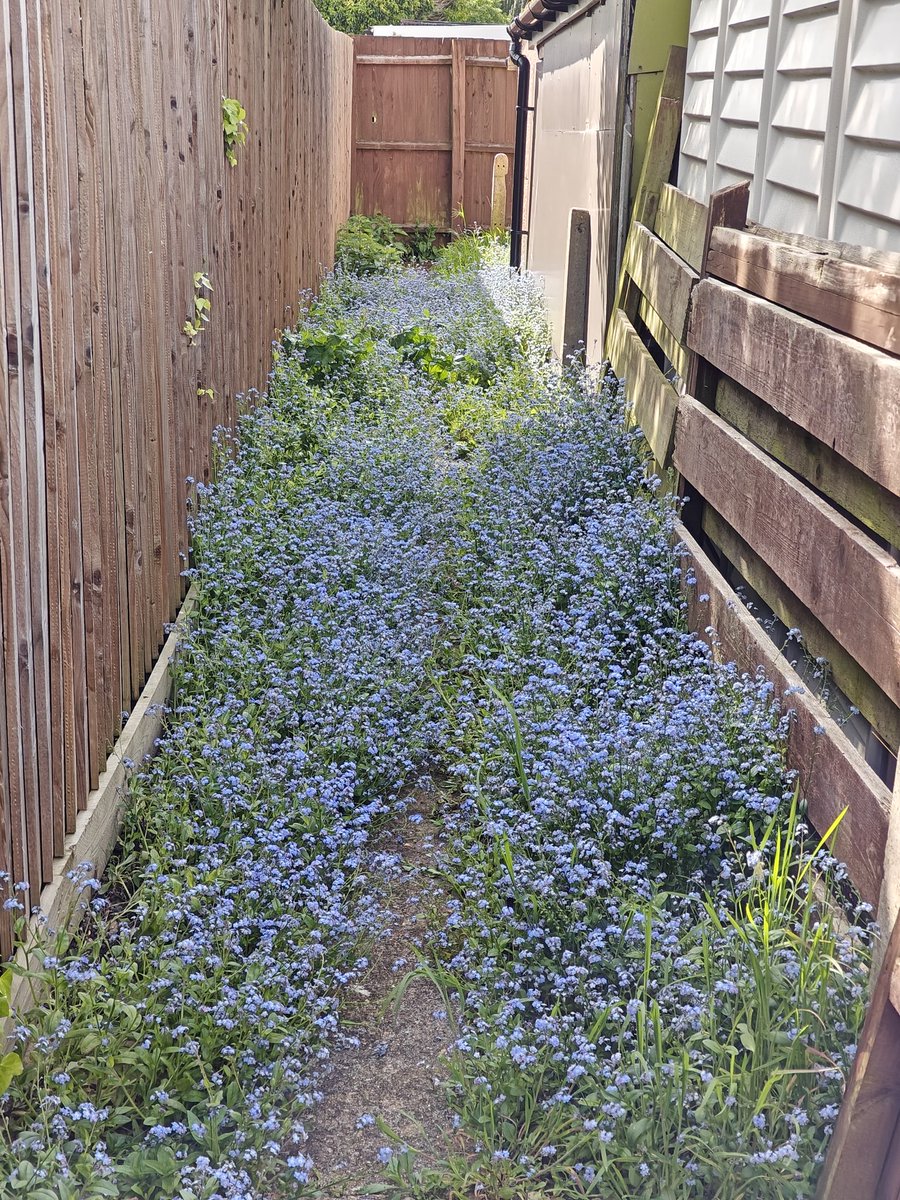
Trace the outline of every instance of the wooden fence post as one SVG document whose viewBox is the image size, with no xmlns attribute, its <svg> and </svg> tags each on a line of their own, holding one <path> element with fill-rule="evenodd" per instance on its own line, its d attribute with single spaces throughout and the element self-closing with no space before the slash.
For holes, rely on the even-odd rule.
<svg viewBox="0 0 900 1200">
<path fill-rule="evenodd" d="M 816 1195 L 816 1200 L 896 1200 L 900 1165 L 900 1145 L 896 1136 L 900 1105 L 900 960 L 900 921 L 896 921 L 890 938 L 862 1031 L 858 1052 L 839 1114 Z"/>
<path fill-rule="evenodd" d="M 711 195 L 708 208 L 707 223 L 699 278 L 704 279 L 708 273 L 708 261 L 713 230 L 718 227 L 732 228 L 742 230 L 746 225 L 749 203 L 749 182 L 745 182 L 721 189 Z M 688 394 L 709 403 L 707 398 L 697 395 L 698 384 L 707 383 L 710 377 L 719 373 L 700 372 L 700 356 L 692 352 L 689 356 L 685 389 Z"/>
<path fill-rule="evenodd" d="M 466 67 L 465 42 L 461 39 L 454 39 L 452 43 L 451 60 L 451 225 L 458 233 L 465 228 L 464 202 L 466 123 Z"/>
</svg>

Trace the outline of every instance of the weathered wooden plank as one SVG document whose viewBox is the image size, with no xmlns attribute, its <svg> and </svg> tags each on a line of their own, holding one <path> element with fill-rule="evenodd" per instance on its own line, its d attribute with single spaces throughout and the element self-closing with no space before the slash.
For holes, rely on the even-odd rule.
<svg viewBox="0 0 900 1200">
<path fill-rule="evenodd" d="M 357 54 L 356 61 L 358 65 L 392 67 L 449 65 L 452 60 L 451 54 L 412 54 L 408 55 L 366 54 Z"/>
<path fill-rule="evenodd" d="M 815 254 L 745 232 L 722 228 L 713 232 L 708 261 L 708 273 L 823 324 L 895 354 L 900 353 L 900 272 L 891 274 L 824 254 Z"/>
<path fill-rule="evenodd" d="M 0 703 L 3 725 L 0 731 L 0 748 L 2 752 L 3 803 L 0 812 L 0 867 L 14 879 L 24 877 L 24 842 L 22 760 L 22 729 L 18 718 L 19 701 L 14 573 L 15 567 L 12 508 L 15 494 L 15 481 L 11 474 L 10 442 L 12 431 L 10 419 L 16 391 L 15 379 L 10 374 L 10 344 L 8 340 L 6 259 L 11 256 L 3 219 L 5 205 L 0 197 L 0 277 L 0 624 L 3 636 L 0 642 L 3 694 Z M 12 149 L 6 129 L 0 124 L 0 183 L 5 188 L 5 180 L 13 165 Z M 0 926 L 0 944 L 7 953 L 12 945 L 12 922 L 7 915 Z M 7 85 L 5 61 L 0 63 L 0 114 L 5 110 Z M 5 32 L 0 14 L 0 28 Z"/>
<path fill-rule="evenodd" d="M 109 542 L 113 535 L 108 523 L 108 494 L 98 457 L 105 454 L 113 441 L 107 425 L 111 390 L 114 397 L 120 378 L 114 345 L 106 330 L 109 319 L 105 236 L 107 215 L 104 194 L 103 132 L 108 131 L 111 90 L 107 85 L 105 11 L 93 8 L 78 16 L 75 23 L 82 55 L 82 70 L 75 81 L 78 170 L 79 174 L 80 287 L 77 296 L 80 309 L 77 378 L 79 384 L 78 423 L 79 476 L 82 504 L 82 528 L 86 678 L 84 701 L 88 717 L 88 763 L 90 786 L 95 786 L 106 749 L 104 722 L 108 693 L 106 681 L 109 616 L 103 601 Z M 84 793 L 78 797 L 79 808 L 87 801 Z M 140 594 L 133 590 L 137 603 Z"/>
<path fill-rule="evenodd" d="M 664 377 L 623 311 L 617 310 L 607 347 L 607 353 L 613 370 L 617 376 L 625 381 L 626 397 L 631 404 L 634 421 L 640 427 L 657 463 L 664 468 L 668 465 L 671 455 L 678 396 L 674 388 Z"/>
<path fill-rule="evenodd" d="M 661 97 L 650 137 L 634 206 L 635 215 L 639 207 L 643 218 L 652 224 L 660 191 L 652 189 L 658 184 L 660 188 L 671 170 L 671 159 L 680 129 L 681 111 L 681 101 L 672 98 Z M 620 273 L 616 301 L 613 311 L 621 307 L 632 320 L 635 315 L 637 306 L 637 289 L 630 285 L 630 279 L 624 269 Z M 623 263 L 628 256 L 634 228 L 638 220 L 636 216 L 629 229 L 623 259 Z"/>
<path fill-rule="evenodd" d="M 776 241 L 816 254 L 823 254 L 841 259 L 846 262 L 868 267 L 895 275 L 900 274 L 900 252 L 884 250 L 831 240 L 821 239 L 813 236 L 775 229 L 755 222 L 747 222 L 747 231 L 757 236 Z"/>
<path fill-rule="evenodd" d="M 661 189 L 653 226 L 654 232 L 682 259 L 697 272 L 701 271 L 708 215 L 708 206 L 667 183 Z"/>
<path fill-rule="evenodd" d="M 675 339 L 682 343 L 685 334 L 691 290 L 700 277 L 662 241 L 641 223 L 635 223 L 630 232 L 623 266 L 636 285 L 660 316 Z"/>
<path fill-rule="evenodd" d="M 422 152 L 451 152 L 453 148 L 453 143 L 449 141 L 430 142 L 392 141 L 357 140 L 356 145 L 357 152 L 366 151 Z"/>
<path fill-rule="evenodd" d="M 888 1192 L 879 1185 L 900 1118 L 900 1015 L 891 1000 L 891 992 L 896 983 L 900 953 L 900 921 L 899 917 L 894 926 L 868 1009 L 850 1079 L 847 1086 L 816 1193 L 817 1200 L 848 1200 L 852 1197 L 894 1200 L 897 1190 Z"/>
<path fill-rule="evenodd" d="M 650 131 L 633 204 L 630 224 L 623 257 L 623 266 L 618 279 L 615 299 L 607 332 L 607 341 L 613 336 L 615 315 L 621 308 L 632 323 L 636 318 L 639 300 L 639 294 L 624 267 L 630 251 L 636 223 L 652 227 L 661 191 L 670 174 L 673 158 L 680 134 L 686 52 L 685 48 L 673 46 L 670 50 L 661 86 L 657 108 Z"/>
<path fill-rule="evenodd" d="M 716 388 L 715 408 L 725 419 L 753 442 L 832 500 L 894 546 L 900 546 L 900 498 L 883 488 L 826 445 L 784 417 L 733 380 L 721 377 Z"/>
<path fill-rule="evenodd" d="M 67 389 L 66 410 L 67 414 L 65 472 L 68 485 L 68 575 L 60 583 L 67 595 L 72 634 L 72 672 L 68 681 L 73 722 L 74 776 L 67 778 L 65 824 L 67 834 L 74 828 L 79 800 L 90 788 L 90 721 L 87 702 L 88 650 L 85 619 L 84 550 L 85 514 L 82 503 L 81 454 L 79 444 L 80 411 L 84 405 L 87 294 L 83 279 L 83 248 L 86 238 L 82 226 L 84 208 L 80 173 L 79 124 L 84 107 L 82 33 L 80 11 L 68 0 L 54 0 L 61 28 L 59 37 L 63 55 L 63 83 L 65 90 L 65 123 L 61 134 L 65 145 L 66 205 L 60 216 L 60 226 L 69 251 L 65 273 L 59 277 L 60 287 L 68 290 L 71 307 L 72 336 L 69 367 L 71 386 Z M 56 311 L 58 288 L 54 288 L 54 307 Z"/>
<path fill-rule="evenodd" d="M 51 0 L 43 0 L 34 14 L 40 44 L 31 50 L 40 76 L 41 129 L 36 148 L 37 177 L 43 181 L 39 205 L 43 215 L 43 262 L 38 278 L 41 299 L 40 332 L 44 385 L 44 418 L 47 483 L 47 515 L 49 638 L 48 650 L 53 760 L 51 811 L 54 856 L 61 854 L 66 831 L 66 799 L 70 777 L 75 773 L 71 682 L 66 678 L 72 672 L 71 627 L 66 585 L 69 578 L 69 492 L 66 475 L 67 398 L 72 389 L 71 320 L 70 294 L 66 288 L 57 296 L 51 289 L 58 279 L 70 279 L 70 249 L 58 234 L 67 210 L 68 181 L 65 172 L 65 72 L 58 15 Z"/>
<path fill-rule="evenodd" d="M 7 685 L 5 656 L 0 652 L 0 870 L 11 876 L 12 872 L 11 841 L 12 823 L 14 819 L 14 801 L 10 789 L 10 749 L 16 749 L 15 742 L 11 742 L 8 736 L 8 725 L 6 707 Z M 0 953 L 4 960 L 10 957 L 14 948 L 14 940 L 12 914 L 5 914 L 0 920 Z M 0 640 L 1 647 L 5 639 L 3 606 L 0 602 Z M 0 400 L 7 398 L 4 374 L 0 370 Z M 4 597 L 0 590 L 0 601 Z"/>
<path fill-rule="evenodd" d="M 13 878 L 30 883 L 32 903 L 40 885 L 40 790 L 34 700 L 34 649 L 36 638 L 32 623 L 32 586 L 28 508 L 28 407 L 33 403 L 27 378 L 28 334 L 27 280 L 23 296 L 20 238 L 16 120 L 16 80 L 21 77 L 20 46 L 14 45 L 10 5 L 0 10 L 0 26 L 6 51 L 0 58 L 0 230 L 2 238 L 3 310 L 1 314 L 8 402 L 3 414 L 5 427 L 0 432 L 0 473 L 2 480 L 0 535 L 0 583 L 3 593 L 6 666 L 8 737 L 12 747 L 10 788 L 14 810 L 11 828 Z"/>
<path fill-rule="evenodd" d="M 847 866 L 851 879 L 862 898 L 877 906 L 882 882 L 882 868 L 891 800 L 890 793 L 774 645 L 683 524 L 675 531 L 690 560 L 686 590 L 689 624 L 712 648 L 718 660 L 735 662 L 740 669 L 753 675 L 760 667 L 773 684 L 783 708 L 794 712 L 788 740 L 788 764 L 797 770 L 801 792 L 807 803 L 810 820 L 815 828 L 823 833 L 846 807 L 847 811 L 832 842 L 833 851 Z"/>
<path fill-rule="evenodd" d="M 691 349 L 841 455 L 894 494 L 900 494 L 900 360 L 720 281 L 706 279 L 696 286 L 693 295 L 687 342 Z"/>
<path fill-rule="evenodd" d="M 715 509 L 708 505 L 704 509 L 702 524 L 704 530 L 746 581 L 789 629 L 798 629 L 802 632 L 804 652 L 812 657 L 827 660 L 830 678 L 858 709 L 892 751 L 900 745 L 900 708 L 892 702 L 814 616 L 798 600 L 771 569 L 724 520 Z"/>
<path fill-rule="evenodd" d="M 501 231 L 506 227 L 507 196 L 506 180 L 509 170 L 509 156 L 505 153 L 497 153 L 493 160 L 493 175 L 491 201 L 491 229 Z"/>
<path fill-rule="evenodd" d="M 36 890 L 52 874 L 53 848 L 53 750 L 54 732 L 50 686 L 50 618 L 52 610 L 49 592 L 47 437 L 44 420 L 45 382 L 41 340 L 41 318 L 49 319 L 46 285 L 46 212 L 43 200 L 43 111 L 40 71 L 40 38 L 39 10 L 20 2 L 10 5 L 14 94 L 22 328 L 20 369 L 24 393 L 25 466 L 32 643 L 31 653 L 39 811 L 37 817 L 35 862 L 39 864 L 39 873 L 30 877 Z"/>
<path fill-rule="evenodd" d="M 691 356 L 682 343 L 677 340 L 645 295 L 641 295 L 637 313 L 681 379 L 685 379 Z"/>
<path fill-rule="evenodd" d="M 674 461 L 678 470 L 751 546 L 895 704 L 900 702 L 900 563 L 827 503 L 719 417 L 687 395 L 680 400 L 676 425 Z"/>
</svg>

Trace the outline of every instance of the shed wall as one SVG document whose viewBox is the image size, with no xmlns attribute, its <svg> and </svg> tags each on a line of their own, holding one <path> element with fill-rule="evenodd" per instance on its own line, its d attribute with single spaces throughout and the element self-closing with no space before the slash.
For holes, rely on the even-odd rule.
<svg viewBox="0 0 900 1200">
<path fill-rule="evenodd" d="M 617 153 L 624 72 L 622 38 L 623 0 L 609 0 L 603 5 L 587 11 L 554 28 L 544 40 L 538 39 L 535 128 L 526 265 L 543 276 L 549 317 L 554 331 L 554 351 L 562 353 L 565 321 L 566 272 L 571 211 L 582 210 L 591 216 L 586 352 L 590 360 L 601 358 L 609 305 L 610 262 L 618 232 L 611 222 L 618 190 L 621 153 Z"/>
</svg>

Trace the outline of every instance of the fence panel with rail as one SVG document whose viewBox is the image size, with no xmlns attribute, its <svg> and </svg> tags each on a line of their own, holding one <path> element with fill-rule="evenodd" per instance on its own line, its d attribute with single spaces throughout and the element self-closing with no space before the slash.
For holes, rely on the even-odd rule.
<svg viewBox="0 0 900 1200">
<path fill-rule="evenodd" d="M 512 171 L 517 75 L 508 60 L 508 42 L 502 40 L 365 36 L 355 38 L 353 210 L 366 214 L 381 213 L 407 229 L 434 227 L 439 232 L 492 225 L 491 203 L 494 156 L 506 153 Z M 506 201 L 506 226 L 511 215 L 511 190 Z"/>
</svg>

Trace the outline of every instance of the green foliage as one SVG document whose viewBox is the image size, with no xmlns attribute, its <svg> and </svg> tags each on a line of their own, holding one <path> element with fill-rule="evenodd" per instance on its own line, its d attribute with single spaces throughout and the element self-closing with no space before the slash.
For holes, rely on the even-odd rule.
<svg viewBox="0 0 900 1200">
<path fill-rule="evenodd" d="M 21 1074 L 23 1070 L 23 1065 L 20 1057 L 15 1051 L 0 1056 L 0 1098 L 4 1095 L 14 1077 Z M 0 976 L 0 1022 L 4 1021 L 11 1016 L 10 1000 L 13 975 L 11 969 L 5 969 Z"/>
<path fill-rule="evenodd" d="M 598 1143 L 594 1122 L 583 1123 L 569 1103 L 549 1102 L 546 1081 L 555 1075 L 549 1059 L 525 1071 L 495 1045 L 488 1011 L 484 1011 L 478 1055 L 452 1057 L 449 1091 L 476 1152 L 450 1154 L 438 1167 L 425 1167 L 412 1150 L 402 1145 L 386 1169 L 392 1199 L 475 1195 L 561 1198 L 592 1194 L 607 1200 L 684 1200 L 696 1194 L 723 1200 L 776 1196 L 781 1200 L 805 1200 L 813 1194 L 821 1150 L 804 1114 L 827 1105 L 836 1113 L 841 1090 L 831 1056 L 816 1046 L 830 1020 L 860 1029 L 867 1001 L 862 987 L 835 991 L 846 970 L 845 919 L 821 851 L 842 820 L 843 812 L 816 845 L 808 844 L 796 797 L 786 818 L 777 814 L 762 831 L 751 830 L 732 845 L 736 855 L 757 862 L 747 885 L 736 889 L 730 907 L 710 893 L 674 948 L 666 934 L 674 897 L 664 892 L 629 899 L 620 910 L 622 959 L 644 964 L 629 1020 L 614 1004 L 597 1012 L 591 1033 L 598 1041 L 614 1031 L 615 1081 L 598 1091 L 596 1081 L 572 1085 L 572 1099 L 584 1111 L 619 1113 L 613 1137 Z M 421 965 L 400 983 L 398 994 L 416 977 L 428 978 L 451 1010 L 470 989 L 467 980 L 438 963 Z M 517 887 L 511 857 L 500 839 L 485 855 L 496 892 L 501 897 Z M 663 1013 L 658 997 L 676 989 L 698 1007 L 688 1031 Z M 803 1152 L 794 1162 L 795 1181 L 790 1184 L 779 1156 L 770 1149 L 792 1132 Z M 515 1156 L 496 1150 L 511 1143 L 534 1161 L 548 1145 L 554 1147 L 553 1159 L 537 1172 L 520 1167 Z M 579 1162 L 594 1165 L 594 1192 L 571 1186 Z M 543 898 L 533 894 L 521 899 L 539 919 Z M 690 1163 L 707 1187 L 698 1193 L 684 1163 Z M 504 946 L 504 929 L 497 923 L 497 947 Z"/>
<path fill-rule="evenodd" d="M 495 24 L 506 25 L 522 4 L 505 7 L 494 0 L 451 0 L 450 4 L 441 12 L 442 19 L 449 22 L 463 24 Z"/>
<path fill-rule="evenodd" d="M 428 19 L 432 9 L 430 0 L 317 0 L 317 7 L 332 27 L 353 35 L 364 33 L 373 25 L 401 23 L 405 21 L 422 21 Z"/>
<path fill-rule="evenodd" d="M 459 350 L 449 350 L 441 348 L 435 333 L 421 326 L 415 326 L 401 331 L 389 339 L 390 343 L 400 354 L 401 362 L 411 364 L 433 381 L 443 384 L 464 383 L 485 387 L 490 381 L 492 373 L 486 363 L 480 362 L 473 354 Z"/>
<path fill-rule="evenodd" d="M 475 230 L 454 237 L 447 245 L 440 248 L 435 257 L 436 269 L 447 276 L 460 272 L 467 272 L 478 269 L 488 256 L 494 256 L 508 247 L 508 235 L 499 232 Z"/>
<path fill-rule="evenodd" d="M 245 145 L 249 130 L 246 121 L 246 110 L 239 101 L 234 98 L 222 96 L 222 113 L 225 155 L 226 159 L 233 168 L 237 165 L 237 147 Z"/>
<path fill-rule="evenodd" d="M 211 302 L 203 293 L 207 292 L 211 293 L 213 289 L 208 275 L 203 271 L 197 271 L 193 277 L 193 311 L 183 325 L 183 333 L 188 337 L 190 345 L 194 345 L 208 323 L 210 318 Z"/>
<path fill-rule="evenodd" d="M 362 34 L 374 25 L 393 24 L 420 21 L 472 24 L 506 24 L 522 5 L 518 0 L 508 0 L 507 4 L 493 0 L 421 0 L 318 0 L 319 11 L 333 27 L 350 34 Z"/>
<path fill-rule="evenodd" d="M 382 215 L 368 216 L 353 214 L 338 232 L 336 242 L 336 261 L 339 266 L 357 275 L 365 275 L 382 272 L 399 265 L 403 258 L 403 252 L 400 229 Z"/>
<path fill-rule="evenodd" d="M 0 1118 L 0 1192 L 26 1200 L 210 1200 L 225 1193 L 211 1168 L 247 1171 L 240 1195 L 307 1196 L 315 1185 L 291 1165 L 308 1097 L 295 1086 L 325 1056 L 336 993 L 360 967 L 371 904 L 358 835 L 395 827 L 392 797 L 410 764 L 468 769 L 471 822 L 448 811 L 448 846 L 434 871 L 446 873 L 425 973 L 441 992 L 452 1021 L 464 1011 L 470 1052 L 452 1055 L 450 1104 L 462 1121 L 443 1164 L 402 1147 L 369 1193 L 416 1198 L 655 1200 L 799 1200 L 811 1194 L 826 1116 L 841 1094 L 839 1050 L 857 1036 L 865 1000 L 860 964 L 826 905 L 826 868 L 801 834 L 796 805 L 759 831 L 747 810 L 714 804 L 721 781 L 686 734 L 694 796 L 672 797 L 704 829 L 723 812 L 721 841 L 749 871 L 707 890 L 720 858 L 680 896 L 646 872 L 605 884 L 604 845 L 612 858 L 624 824 L 651 841 L 638 816 L 620 811 L 589 841 L 591 814 L 546 801 L 549 774 L 535 771 L 535 729 L 548 730 L 571 703 L 576 657 L 597 648 L 562 633 L 576 573 L 644 645 L 641 610 L 659 611 L 657 589 L 676 584 L 655 566 L 655 527 L 638 515 L 643 465 L 621 427 L 619 398 L 582 390 L 585 377 L 548 366 L 538 287 L 506 270 L 499 238 L 457 238 L 441 271 L 395 271 L 372 280 L 339 270 L 279 344 L 268 396 L 216 450 L 230 466 L 204 500 L 193 538 L 201 597 L 173 670 L 176 696 L 158 758 L 134 780 L 120 845 L 100 894 L 69 945 L 51 935 L 35 949 L 45 1003 L 19 1018 L 28 1032 Z M 519 978 L 503 979 L 526 956 L 559 1031 L 578 1023 L 578 1062 L 543 1039 L 525 1065 L 512 1052 L 526 1021 Z M 528 717 L 508 684 L 552 663 L 535 631 L 540 620 L 562 643 L 559 674 Z M 622 586 L 612 547 L 650 535 L 637 582 Z M 546 866 L 517 831 L 549 808 Z M 623 719 L 609 778 L 630 783 Z M 615 422 L 608 445 L 583 433 L 606 428 L 594 415 L 608 402 Z M 789 1134 L 799 1155 L 788 1172 L 770 1154 Z M 390 223 L 375 217 L 363 227 L 400 254 Z M 735 725 L 754 719 L 747 703 L 713 711 Z M 735 773 L 741 791 L 758 786 L 752 761 Z M 581 962 L 599 963 L 591 992 L 580 989 Z M 571 890 L 541 887 L 549 863 Z M 593 621 L 600 606 L 579 601 L 580 623 Z M 676 702 L 647 684 L 654 710 Z M 0 980 L 0 1019 L 8 1012 L 9 977 Z M 674 826 L 674 858 L 692 853 Z M 451 923 L 445 905 L 457 895 L 467 898 Z M 592 695 L 601 696 L 610 679 L 598 670 Z M 194 313 L 198 333 L 208 318 L 208 303 Z M 605 521 L 610 541 L 585 533 Z M 581 954 L 584 927 L 598 938 Z M 199 271 L 194 294 L 212 289 Z M 579 471 L 589 483 L 560 485 Z"/>
<path fill-rule="evenodd" d="M 406 235 L 406 256 L 409 261 L 418 263 L 434 261 L 438 248 L 436 237 L 436 227 L 432 224 L 425 226 L 417 226 Z"/>
<path fill-rule="evenodd" d="M 355 336 L 344 327 L 330 329 L 302 327 L 297 330 L 287 330 L 282 334 L 281 345 L 283 351 L 290 356 L 295 356 L 295 364 L 310 382 L 323 386 L 330 384 L 335 385 L 358 378 L 364 363 L 371 353 L 373 345 L 370 340 Z"/>
</svg>

